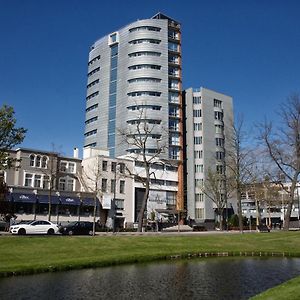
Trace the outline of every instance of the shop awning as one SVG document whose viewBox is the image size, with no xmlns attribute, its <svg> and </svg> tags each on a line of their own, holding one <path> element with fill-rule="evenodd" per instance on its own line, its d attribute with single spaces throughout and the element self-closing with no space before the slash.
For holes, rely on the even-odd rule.
<svg viewBox="0 0 300 300">
<path fill-rule="evenodd" d="M 38 201 L 39 203 L 44 204 L 48 204 L 49 202 L 49 195 L 37 195 Z M 51 195 L 51 204 L 59 204 L 59 197 L 54 195 Z"/>
<path fill-rule="evenodd" d="M 82 200 L 82 205 L 85 206 L 94 206 L 94 199 L 92 198 L 85 198 L 83 199 Z M 99 201 L 97 198 L 96 205 L 99 206 Z"/>
<path fill-rule="evenodd" d="M 60 197 L 61 201 L 61 204 L 66 205 L 80 205 L 80 199 L 76 197 L 70 197 L 62 196 Z"/>
<path fill-rule="evenodd" d="M 18 193 L 11 193 L 12 201 L 16 202 L 29 203 L 36 203 L 37 198 L 35 194 Z"/>
</svg>

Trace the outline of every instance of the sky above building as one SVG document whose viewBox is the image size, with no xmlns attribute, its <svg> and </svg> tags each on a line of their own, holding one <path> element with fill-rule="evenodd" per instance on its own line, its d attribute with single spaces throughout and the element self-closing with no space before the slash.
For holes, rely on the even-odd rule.
<svg viewBox="0 0 300 300">
<path fill-rule="evenodd" d="M 103 1 L 93 0 L 86 1 L 78 0 L 9 0 L 0 0 L 0 106 L 5 103 L 14 107 L 19 125 L 28 129 L 27 136 L 21 147 L 58 151 L 66 155 L 71 155 L 74 147 L 83 148 L 87 75 L 87 67 L 89 48 L 96 40 L 137 20 L 150 18 L 159 11 L 180 22 L 182 26 L 183 88 L 202 86 L 234 97 L 234 114 L 243 114 L 246 125 L 250 128 L 267 117 L 276 121 L 280 106 L 291 93 L 300 93 L 300 1 L 254 0 L 239 1 L 227 0 L 144 1 L 128 0 Z"/>
</svg>

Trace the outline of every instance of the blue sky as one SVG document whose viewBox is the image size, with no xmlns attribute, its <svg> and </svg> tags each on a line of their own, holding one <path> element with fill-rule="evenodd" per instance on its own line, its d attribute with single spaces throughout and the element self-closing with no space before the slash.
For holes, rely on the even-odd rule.
<svg viewBox="0 0 300 300">
<path fill-rule="evenodd" d="M 206 87 L 230 95 L 234 98 L 235 113 L 243 113 L 247 126 L 260 121 L 266 116 L 275 120 L 279 106 L 291 93 L 300 92 L 300 1 L 252 0 L 229 1 L 221 0 L 150 1 L 120 0 L 110 1 L 80 0 L 0 0 L 0 106 L 4 103 L 14 106 L 19 125 L 29 129 L 26 138 L 21 146 L 52 151 L 52 144 L 65 155 L 71 155 L 73 147 L 77 146 L 81 149 L 83 145 L 87 64 L 89 47 L 97 39 L 139 19 L 149 18 L 160 11 L 182 23 L 183 74 L 183 87 Z"/>
</svg>

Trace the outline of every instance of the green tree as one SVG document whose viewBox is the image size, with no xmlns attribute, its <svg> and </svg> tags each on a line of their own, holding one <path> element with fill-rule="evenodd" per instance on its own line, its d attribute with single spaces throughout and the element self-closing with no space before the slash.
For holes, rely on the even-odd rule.
<svg viewBox="0 0 300 300">
<path fill-rule="evenodd" d="M 16 121 L 14 109 L 10 106 L 4 105 L 0 108 L 0 170 L 3 170 L 11 168 L 17 160 L 9 156 L 8 150 L 12 149 L 15 146 L 19 144 L 24 140 L 25 134 L 27 130 L 22 127 L 16 129 Z"/>
</svg>

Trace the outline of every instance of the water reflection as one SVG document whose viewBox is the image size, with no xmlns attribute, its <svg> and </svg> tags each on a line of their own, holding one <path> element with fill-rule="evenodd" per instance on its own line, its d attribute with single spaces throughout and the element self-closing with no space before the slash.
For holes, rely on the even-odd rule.
<svg viewBox="0 0 300 300">
<path fill-rule="evenodd" d="M 197 260 L 181 261 L 125 266 L 54 273 L 3 279 L 0 280 L 0 299 L 104 299 L 215 299 L 246 299 L 269 288 L 300 274 L 300 259 L 272 258 L 265 259 L 255 258 L 209 258 Z"/>
</svg>

